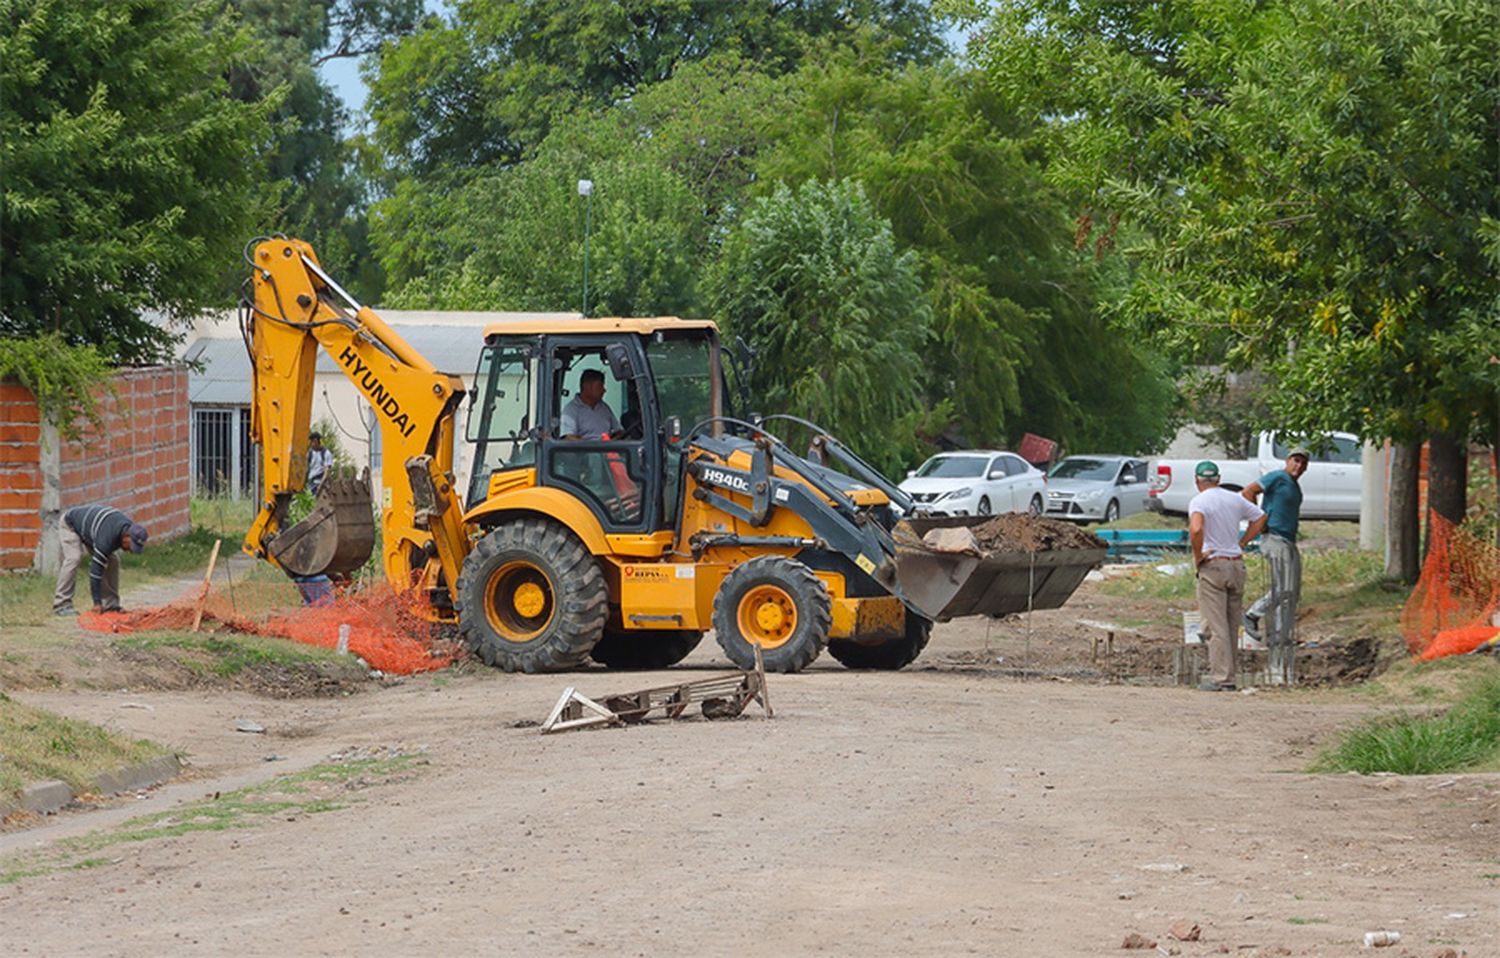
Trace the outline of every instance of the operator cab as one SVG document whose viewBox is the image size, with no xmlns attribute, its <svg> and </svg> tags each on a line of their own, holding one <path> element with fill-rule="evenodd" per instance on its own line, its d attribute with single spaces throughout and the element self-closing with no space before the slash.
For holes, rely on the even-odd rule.
<svg viewBox="0 0 1500 958">
<path fill-rule="evenodd" d="M 672 527 L 677 517 L 681 452 L 677 437 L 697 423 L 722 414 L 720 362 L 716 331 L 710 322 L 662 318 L 503 324 L 489 327 L 478 367 L 466 435 L 476 445 L 467 503 L 471 509 L 486 500 L 495 474 L 534 469 L 521 483 L 563 488 L 589 506 L 607 532 L 642 533 Z"/>
</svg>

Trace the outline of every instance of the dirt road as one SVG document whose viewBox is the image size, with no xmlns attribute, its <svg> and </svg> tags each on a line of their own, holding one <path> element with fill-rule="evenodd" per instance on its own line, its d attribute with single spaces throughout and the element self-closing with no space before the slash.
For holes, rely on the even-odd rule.
<svg viewBox="0 0 1500 958">
<path fill-rule="evenodd" d="M 195 779 L 110 810 L 63 816 L 40 828 L 0 836 L 0 857 L 115 825 L 118 820 L 307 767 L 354 746 L 420 751 L 428 762 L 389 779 L 349 783 L 340 809 L 262 817 L 247 827 L 111 845 L 91 867 L 40 874 L 0 887 L 0 941 L 9 955 L 267 954 L 752 955 L 1096 955 L 1116 952 L 1131 931 L 1188 955 L 1356 955 L 1366 930 L 1401 931 L 1400 954 L 1500 955 L 1500 776 L 1377 777 L 1301 775 L 1315 740 L 1370 710 L 1338 699 L 1033 681 L 951 670 L 859 674 L 821 664 L 805 675 L 771 678 L 775 720 L 696 721 L 545 736 L 516 722 L 542 719 L 564 684 L 597 693 L 651 685 L 660 675 L 507 676 L 494 672 L 418 677 L 392 688 L 333 700 L 276 701 L 221 693 L 25 693 L 24 700 L 174 745 L 191 755 Z M 965 632 L 940 627 L 924 662 L 973 643 Z M 1177 918 L 1201 925 L 1201 941 L 1173 942 L 1165 933 Z M 241 717 L 264 724 L 265 736 L 234 732 Z M 689 662 L 713 668 L 710 639 Z"/>
</svg>

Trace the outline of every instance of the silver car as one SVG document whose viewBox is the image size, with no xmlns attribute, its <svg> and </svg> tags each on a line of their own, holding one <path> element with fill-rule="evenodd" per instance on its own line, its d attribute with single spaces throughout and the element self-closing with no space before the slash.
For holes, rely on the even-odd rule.
<svg viewBox="0 0 1500 958">
<path fill-rule="evenodd" d="M 1083 522 L 1112 522 L 1121 517 L 1145 510 L 1149 491 L 1146 460 L 1128 457 L 1104 455 L 1081 455 L 1067 457 L 1054 465 L 1048 475 L 1045 515 Z"/>
</svg>

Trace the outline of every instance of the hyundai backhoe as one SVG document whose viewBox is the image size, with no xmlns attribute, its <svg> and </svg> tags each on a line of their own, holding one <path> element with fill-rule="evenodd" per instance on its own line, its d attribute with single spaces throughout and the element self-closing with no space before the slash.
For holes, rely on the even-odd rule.
<svg viewBox="0 0 1500 958">
<path fill-rule="evenodd" d="M 251 270 L 240 318 L 253 369 L 252 438 L 261 452 L 262 502 L 243 548 L 297 578 L 348 575 L 366 564 L 376 541 L 369 477 L 338 476 L 321 484 L 310 516 L 289 524 L 291 498 L 304 487 L 316 356 L 325 351 L 374 409 L 381 433 L 380 540 L 385 575 L 397 590 L 417 590 L 431 619 L 453 623 L 469 648 L 489 665 L 528 672 L 565 670 L 593 660 L 610 667 L 659 668 L 681 661 L 711 627 L 729 660 L 751 668 L 759 645 L 768 670 L 800 671 L 825 649 L 849 667 L 899 669 L 921 653 L 934 620 L 1060 606 L 1104 552 L 1085 550 L 1029 557 L 900 547 L 891 531 L 911 500 L 851 451 L 811 423 L 775 416 L 749 423 L 726 415 L 719 338 L 712 322 L 669 318 L 556 319 L 496 323 L 484 328 L 471 392 L 457 375 L 436 370 L 370 308 L 362 306 L 325 274 L 308 243 L 271 237 L 246 248 Z M 562 413 L 586 378 L 606 383 L 602 400 L 619 421 L 614 432 L 564 434 Z M 472 464 L 467 488 L 457 488 L 454 456 L 457 413 L 465 397 Z M 813 428 L 813 449 L 800 456 L 776 436 L 782 425 Z"/>
</svg>

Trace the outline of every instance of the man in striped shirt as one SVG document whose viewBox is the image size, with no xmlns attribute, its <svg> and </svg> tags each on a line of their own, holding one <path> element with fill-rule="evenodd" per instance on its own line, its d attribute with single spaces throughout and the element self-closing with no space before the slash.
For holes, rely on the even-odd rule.
<svg viewBox="0 0 1500 958">
<path fill-rule="evenodd" d="M 62 559 L 54 597 L 54 614 L 63 616 L 77 615 L 73 603 L 76 574 L 86 551 L 90 555 L 89 578 L 94 611 L 120 611 L 118 549 L 125 548 L 136 554 L 143 551 L 148 535 L 145 526 L 134 522 L 120 510 L 105 505 L 85 505 L 65 511 L 59 525 Z"/>
</svg>

